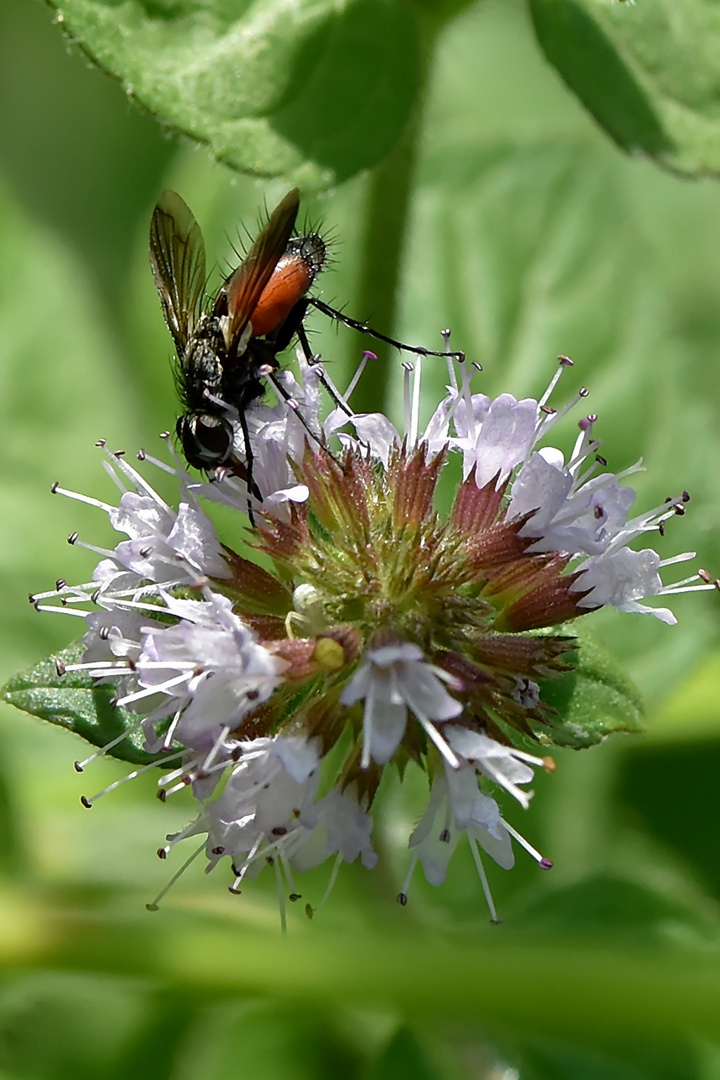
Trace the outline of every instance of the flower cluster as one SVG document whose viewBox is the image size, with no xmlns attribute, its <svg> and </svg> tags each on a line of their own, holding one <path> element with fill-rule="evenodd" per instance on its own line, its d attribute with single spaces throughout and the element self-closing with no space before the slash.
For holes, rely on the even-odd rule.
<svg viewBox="0 0 720 1080">
<path fill-rule="evenodd" d="M 268 864 L 275 866 L 281 898 L 298 899 L 294 875 L 332 859 L 331 884 L 341 862 L 377 863 L 372 843 L 374 801 L 385 765 L 421 767 L 429 777 L 429 803 L 409 839 L 410 865 L 399 899 L 406 903 L 412 870 L 419 860 L 430 883 L 441 884 L 458 840 L 468 838 L 493 920 L 496 916 L 480 851 L 505 868 L 513 866 L 515 842 L 547 869 L 551 864 L 505 820 L 495 795 L 501 788 L 527 808 L 535 768 L 553 769 L 552 759 L 518 747 L 551 745 L 562 719 L 543 701 L 543 686 L 572 668 L 574 640 L 563 624 L 605 605 L 674 622 L 671 611 L 644 601 L 709 583 L 692 578 L 666 586 L 660 572 L 690 554 L 663 561 L 653 549 L 630 546 L 685 508 L 686 493 L 638 516 L 630 516 L 635 492 L 607 469 L 594 434 L 596 416 L 583 417 L 570 459 L 546 442 L 554 426 L 586 396 L 584 390 L 559 411 L 549 404 L 567 359 L 540 400 L 472 393 L 472 366 L 448 362 L 449 389 L 423 432 L 418 421 L 421 363 L 406 371 L 406 417 L 402 435 L 383 414 L 355 414 L 320 366 L 300 361 L 300 381 L 283 372 L 283 396 L 276 406 L 256 405 L 244 417 L 252 448 L 252 482 L 219 470 L 207 482 L 191 477 L 174 455 L 172 465 L 141 453 L 147 466 L 172 474 L 181 492 L 175 511 L 122 456 L 106 452 L 105 466 L 121 492 L 116 507 L 55 487 L 55 491 L 99 506 L 125 539 L 102 555 L 91 582 L 32 597 L 37 607 L 85 613 L 84 656 L 72 669 L 115 686 L 115 700 L 143 731 L 145 749 L 164 767 L 158 786 L 162 798 L 189 786 L 198 802 L 197 818 L 159 850 L 162 858 L 184 838 L 200 835 L 210 869 L 226 858 L 232 869 L 232 892 Z M 238 525 L 232 546 L 220 542 L 201 501 L 221 502 L 235 509 Z M 463 468 L 448 514 L 437 511 L 437 484 L 451 456 L 459 456 Z M 329 390 L 334 408 L 322 419 L 322 388 Z M 247 460 L 243 429 L 237 425 L 236 453 Z"/>
</svg>

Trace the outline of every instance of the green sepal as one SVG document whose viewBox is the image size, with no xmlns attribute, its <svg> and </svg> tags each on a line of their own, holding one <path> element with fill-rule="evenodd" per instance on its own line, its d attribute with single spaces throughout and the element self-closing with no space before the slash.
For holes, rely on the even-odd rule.
<svg viewBox="0 0 720 1080">
<path fill-rule="evenodd" d="M 562 626 L 562 635 L 574 638 L 573 669 L 553 679 L 543 680 L 540 684 L 542 702 L 556 710 L 557 714 L 546 734 L 540 736 L 542 741 L 575 749 L 581 749 L 600 743 L 609 735 L 618 733 L 639 734 L 644 732 L 643 716 L 644 711 L 640 694 L 617 659 L 585 625 Z"/>
<path fill-rule="evenodd" d="M 0 697 L 18 709 L 73 732 L 95 747 L 103 747 L 126 731 L 126 738 L 109 752 L 110 756 L 136 764 L 147 764 L 160 759 L 165 755 L 151 755 L 142 749 L 143 739 L 139 716 L 126 709 L 110 704 L 116 691 L 113 685 L 96 685 L 93 679 L 84 672 L 69 671 L 61 675 L 62 668 L 79 662 L 85 647 L 79 640 L 58 653 L 43 660 L 34 667 L 12 677 L 0 691 Z"/>
</svg>

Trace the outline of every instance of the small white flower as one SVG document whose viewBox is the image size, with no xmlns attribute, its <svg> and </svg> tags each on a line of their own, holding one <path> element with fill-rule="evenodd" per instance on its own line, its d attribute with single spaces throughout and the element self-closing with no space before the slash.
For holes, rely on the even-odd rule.
<svg viewBox="0 0 720 1080">
<path fill-rule="evenodd" d="M 538 403 L 533 399 L 516 400 L 511 394 L 503 394 L 491 401 L 483 395 L 472 395 L 472 414 L 461 400 L 453 415 L 457 436 L 450 442 L 463 453 L 463 474 L 466 478 L 475 468 L 477 486 L 482 487 L 496 476 L 498 486 L 507 479 L 515 467 L 526 458 L 536 438 L 538 419 Z"/>
<path fill-rule="evenodd" d="M 294 868 L 299 872 L 318 866 L 334 855 L 339 856 L 343 862 L 351 863 L 360 857 L 363 866 L 371 870 L 377 863 L 377 856 L 369 842 L 374 823 L 372 816 L 358 801 L 356 795 L 347 789 L 343 791 L 335 788 L 314 806 L 315 824 L 298 841 L 292 852 L 291 860 Z"/>
<path fill-rule="evenodd" d="M 424 814 L 410 838 L 408 847 L 415 849 L 429 882 L 438 886 L 444 881 L 450 859 L 460 836 L 465 833 L 471 841 L 477 841 L 483 848 L 502 868 L 509 869 L 515 864 L 509 833 L 501 817 L 498 805 L 492 798 L 480 792 L 473 768 L 465 767 L 451 774 L 448 770 L 434 781 L 429 802 Z"/>
<path fill-rule="evenodd" d="M 650 548 L 636 551 L 623 547 L 588 559 L 578 567 L 582 572 L 575 585 L 576 590 L 590 590 L 589 594 L 579 601 L 579 606 L 593 608 L 610 604 L 622 611 L 643 614 L 650 614 L 669 625 L 674 625 L 677 621 L 670 609 L 649 607 L 638 602 L 643 598 L 661 594 L 665 591 L 659 572 L 662 563 L 658 554 Z"/>
<path fill-rule="evenodd" d="M 241 744 L 242 756 L 230 775 L 220 796 L 206 807 L 204 825 L 208 832 L 208 850 L 217 858 L 227 855 L 232 856 L 240 879 L 254 866 L 259 871 L 268 853 L 279 845 L 285 846 L 299 830 L 303 835 L 309 822 L 312 827 L 317 819 L 313 802 L 318 782 L 319 755 L 313 744 L 300 737 L 277 737 L 273 739 L 264 738 Z M 245 858 L 239 867 L 239 857 Z"/>
<path fill-rule="evenodd" d="M 393 756 L 404 734 L 409 708 L 437 744 L 439 737 L 431 722 L 446 721 L 459 715 L 463 705 L 448 693 L 440 678 L 449 678 L 437 668 L 427 663 L 420 648 L 408 642 L 398 642 L 367 650 L 360 666 L 343 691 L 340 701 L 344 705 L 349 706 L 364 699 L 362 767 L 366 769 L 371 759 L 382 765 Z"/>
<path fill-rule="evenodd" d="M 607 473 L 580 483 L 565 464 L 562 452 L 549 447 L 533 454 L 520 470 L 513 484 L 509 508 L 512 515 L 532 514 L 522 531 L 523 535 L 538 537 L 531 550 L 547 552 L 555 550 L 571 554 L 600 554 L 627 524 L 629 510 L 635 499 L 635 493 L 630 487 L 622 487 L 614 475 Z"/>
<path fill-rule="evenodd" d="M 521 789 L 517 785 L 530 783 L 534 776 L 531 764 L 543 768 L 544 760 L 516 749 L 499 743 L 485 734 L 451 724 L 444 727 L 443 733 L 448 742 L 459 758 L 473 765 L 486 776 L 506 789 L 527 809 L 532 794 Z"/>
<path fill-rule="evenodd" d="M 144 633 L 142 639 L 142 649 L 135 665 L 138 683 L 145 690 L 154 690 L 165 695 L 163 714 L 168 715 L 183 710 L 175 730 L 176 737 L 189 747 L 201 750 L 224 729 L 231 731 L 239 728 L 244 717 L 269 698 L 280 681 L 285 663 L 257 642 L 255 635 L 234 613 L 229 598 L 217 595 L 210 601 L 180 601 L 167 597 L 167 611 L 181 618 L 176 624 Z"/>
</svg>

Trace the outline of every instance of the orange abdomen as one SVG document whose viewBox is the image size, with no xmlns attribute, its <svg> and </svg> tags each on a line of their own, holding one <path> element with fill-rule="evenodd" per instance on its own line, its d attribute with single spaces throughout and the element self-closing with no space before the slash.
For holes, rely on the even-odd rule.
<svg viewBox="0 0 720 1080">
<path fill-rule="evenodd" d="M 277 329 L 287 317 L 294 306 L 305 294 L 313 281 L 313 274 L 305 259 L 299 255 L 285 255 L 280 259 L 251 316 L 252 331 L 253 337 L 263 336 Z"/>
</svg>

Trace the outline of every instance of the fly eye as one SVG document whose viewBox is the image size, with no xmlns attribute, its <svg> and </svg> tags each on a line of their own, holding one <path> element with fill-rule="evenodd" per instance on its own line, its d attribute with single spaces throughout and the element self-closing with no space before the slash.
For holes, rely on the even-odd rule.
<svg viewBox="0 0 720 1080">
<path fill-rule="evenodd" d="M 233 447 L 233 429 L 226 419 L 205 413 L 196 413 L 180 417 L 177 424 L 177 430 L 186 458 L 191 465 L 200 469 L 210 469 L 219 467 L 228 459 Z"/>
</svg>

